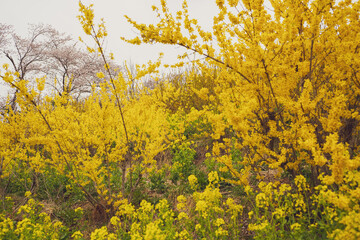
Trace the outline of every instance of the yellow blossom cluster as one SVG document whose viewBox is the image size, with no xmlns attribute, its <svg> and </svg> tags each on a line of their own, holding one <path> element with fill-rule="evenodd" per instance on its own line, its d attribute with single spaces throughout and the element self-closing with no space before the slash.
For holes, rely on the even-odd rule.
<svg viewBox="0 0 360 240">
<path fill-rule="evenodd" d="M 158 43 L 180 46 L 190 52 L 181 56 L 173 68 L 190 66 L 185 72 L 160 76 L 161 57 L 142 66 L 136 65 L 136 75 L 125 65 L 124 72 L 114 75 L 101 43 L 107 35 L 104 20 L 95 26 L 93 8 L 79 3 L 79 19 L 85 33 L 95 41 L 96 48 L 88 48 L 89 52 L 98 52 L 104 61 L 104 68 L 95 75 L 102 82 L 93 88 L 90 94 L 79 102 L 68 94 L 43 96 L 46 77 L 36 79 L 33 88 L 29 79 L 22 79 L 5 63 L 0 78 L 15 90 L 18 111 L 14 111 L 9 100 L 0 113 L 0 180 L 11 182 L 13 177 L 21 180 L 27 191 L 32 180 L 34 187 L 39 178 L 53 172 L 66 178 L 65 191 L 78 189 L 86 199 L 110 225 L 100 227 L 91 233 L 90 239 L 187 239 L 196 238 L 235 239 L 240 237 L 240 231 L 245 223 L 255 239 L 304 238 L 311 236 L 339 239 L 359 239 L 360 189 L 360 157 L 359 152 L 360 110 L 360 2 L 345 0 L 275 0 L 268 2 L 260 0 L 214 0 L 219 9 L 210 32 L 204 31 L 196 19 L 191 18 L 187 0 L 183 1 L 182 8 L 174 14 L 169 9 L 166 0 L 160 0 L 160 6 L 152 6 L 160 22 L 153 24 L 141 24 L 126 16 L 127 20 L 140 34 L 132 39 L 121 38 L 131 44 Z M 35 187 L 26 195 L 27 202 L 16 211 L 22 218 L 16 222 L 0 214 L 0 238 L 12 237 L 57 238 L 62 224 L 52 221 L 48 215 L 42 213 L 36 218 L 29 217 L 37 214 L 32 193 L 36 191 Z M 169 199 L 158 199 L 153 202 L 139 198 L 136 191 L 139 185 L 151 182 L 151 173 L 162 173 L 158 183 L 177 189 L 188 189 L 181 195 L 170 195 Z M 182 154 L 174 154 L 170 173 L 159 167 L 168 159 L 162 159 L 171 149 L 175 145 Z M 203 179 L 196 171 L 192 172 L 186 167 L 202 163 L 209 160 Z M 172 174 L 184 178 L 187 186 L 168 183 L 165 178 Z M 183 62 L 190 53 L 204 57 L 187 64 Z M 76 240 L 84 237 L 80 231 L 75 231 L 70 235 Z M 228 188 L 237 189 L 236 193 L 225 192 Z M 82 214 L 82 209 L 75 209 L 75 214 Z M 242 223 L 240 216 L 248 219 Z"/>
</svg>

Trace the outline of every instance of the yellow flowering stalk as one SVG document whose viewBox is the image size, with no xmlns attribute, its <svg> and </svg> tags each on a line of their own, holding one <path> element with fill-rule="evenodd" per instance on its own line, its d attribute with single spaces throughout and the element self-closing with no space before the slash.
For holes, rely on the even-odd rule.
<svg viewBox="0 0 360 240">
<path fill-rule="evenodd" d="M 9 218 L 5 218 L 3 214 L 0 214 L 0 235 L 1 239 L 59 239 L 62 233 L 65 229 L 62 223 L 58 221 L 52 221 L 49 215 L 41 211 L 43 206 L 37 202 L 31 197 L 26 204 L 22 206 L 16 214 L 17 222 Z"/>
<path fill-rule="evenodd" d="M 196 190 L 198 187 L 198 180 L 195 175 L 190 175 L 188 178 L 189 183 L 192 190 Z"/>
</svg>

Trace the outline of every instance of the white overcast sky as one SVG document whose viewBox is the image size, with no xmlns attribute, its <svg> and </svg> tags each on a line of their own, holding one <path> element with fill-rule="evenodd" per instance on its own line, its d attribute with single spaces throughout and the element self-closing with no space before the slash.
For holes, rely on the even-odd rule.
<svg viewBox="0 0 360 240">
<path fill-rule="evenodd" d="M 107 50 L 113 52 L 117 61 L 122 62 L 125 60 L 140 64 L 145 63 L 149 60 L 156 60 L 159 52 L 165 52 L 164 62 L 174 63 L 177 54 L 181 48 L 173 46 L 153 45 L 132 46 L 120 40 L 120 36 L 132 37 L 136 36 L 136 32 L 129 23 L 125 20 L 124 15 L 128 15 L 139 22 L 144 23 L 156 23 L 156 15 L 151 8 L 152 5 L 160 6 L 160 0 L 83 0 L 82 2 L 86 5 L 94 3 L 95 18 L 104 18 L 109 34 L 108 39 Z M 13 25 L 16 33 L 26 36 L 28 24 L 36 24 L 40 23 L 49 24 L 59 31 L 71 34 L 75 40 L 80 36 L 85 40 L 84 34 L 76 16 L 79 14 L 78 0 L 0 0 L 0 4 L 2 11 L 0 15 L 0 22 L 3 23 Z M 191 16 L 198 19 L 205 28 L 210 30 L 213 17 L 218 11 L 214 0 L 188 0 L 189 10 Z M 181 8 L 182 0 L 168 0 L 168 5 L 171 11 L 175 12 Z"/>
</svg>

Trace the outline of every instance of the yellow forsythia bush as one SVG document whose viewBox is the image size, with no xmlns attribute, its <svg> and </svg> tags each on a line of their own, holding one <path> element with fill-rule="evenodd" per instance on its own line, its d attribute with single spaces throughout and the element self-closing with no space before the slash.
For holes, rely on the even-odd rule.
<svg viewBox="0 0 360 240">
<path fill-rule="evenodd" d="M 74 228 L 70 230 L 73 239 L 350 239 L 360 239 L 359 219 L 360 211 L 360 157 L 359 152 L 360 124 L 360 2 L 345 0 L 274 0 L 267 2 L 260 0 L 216 0 L 218 14 L 214 17 L 212 32 L 204 31 L 196 19 L 191 18 L 186 0 L 175 14 L 168 8 L 166 0 L 160 0 L 160 6 L 153 6 L 160 22 L 153 24 L 142 24 L 125 17 L 139 33 L 135 39 L 122 39 L 132 44 L 157 43 L 181 46 L 205 59 L 192 62 L 192 68 L 182 75 L 160 81 L 156 70 L 161 62 L 151 62 L 143 68 L 137 67 L 138 74 L 133 77 L 137 90 L 136 94 L 122 73 L 115 74 L 111 71 L 101 44 L 107 35 L 104 22 L 95 25 L 93 7 L 80 4 L 79 19 L 85 33 L 95 41 L 97 52 L 104 60 L 104 71 L 96 75 L 104 81 L 79 102 L 67 94 L 42 96 L 44 87 L 39 82 L 37 89 L 32 87 L 4 64 L 1 79 L 16 90 L 19 111 L 13 111 L 8 105 L 2 113 L 0 128 L 0 179 L 10 184 L 1 184 L 2 192 L 22 190 L 26 189 L 36 193 L 39 179 L 54 171 L 63 178 L 70 196 L 78 193 L 70 187 L 78 189 L 82 197 L 103 220 L 102 225 L 87 232 Z M 18 221 L 1 214 L 0 236 L 12 237 L 33 236 L 44 238 L 57 238 L 62 224 L 52 221 L 45 213 L 33 218 L 34 200 L 30 200 L 19 209 L 26 215 Z M 185 162 L 193 172 L 186 174 L 187 183 L 173 184 L 164 166 L 176 158 L 176 165 L 168 168 L 178 173 Z M 149 90 L 140 82 L 146 74 L 153 74 L 158 82 Z M 163 187 L 170 193 L 158 195 L 145 187 L 152 181 Z M 177 153 L 169 153 L 169 146 L 180 146 Z M 161 172 L 151 180 L 150 173 Z M 205 181 L 198 172 L 209 175 Z M 200 189 L 200 180 L 207 183 Z M 180 60 L 176 66 L 184 66 Z M 22 181 L 14 182 L 13 177 Z"/>
<path fill-rule="evenodd" d="M 249 181 L 253 177 L 262 179 L 264 170 L 276 172 L 275 179 L 288 174 L 292 186 L 298 186 L 300 177 L 304 174 L 309 185 L 307 196 L 297 188 L 293 189 L 285 202 L 292 201 L 296 204 L 287 207 L 293 210 L 306 208 L 310 211 L 322 210 L 319 214 L 328 219 L 336 216 L 336 230 L 324 227 L 325 237 L 342 239 L 346 236 L 351 239 L 358 238 L 358 232 L 352 223 L 360 210 L 357 191 L 360 162 L 358 153 L 359 125 L 359 60 L 359 15 L 360 3 L 351 1 L 285 1 L 216 1 L 220 12 L 214 19 L 213 32 L 205 32 L 189 14 L 187 3 L 183 3 L 183 9 L 173 15 L 167 6 L 166 1 L 161 1 L 161 8 L 153 7 L 160 15 L 161 20 L 155 25 L 140 24 L 128 17 L 128 21 L 141 33 L 141 43 L 154 42 L 179 45 L 206 57 L 208 65 L 200 64 L 200 69 L 204 75 L 212 71 L 214 65 L 218 70 L 214 91 L 220 101 L 217 111 L 209 111 L 208 119 L 212 124 L 214 140 L 219 140 L 213 149 L 213 157 L 226 166 L 231 174 L 239 178 L 238 184 L 248 185 L 259 192 L 255 194 L 256 208 L 261 208 L 269 214 L 282 215 L 283 210 L 279 209 L 274 198 L 272 209 L 269 194 Z M 235 169 L 228 155 L 223 155 L 234 146 L 243 152 L 243 168 L 239 171 Z M 261 216 L 256 225 L 250 225 L 249 229 L 259 233 L 268 226 L 277 230 L 277 223 L 271 222 L 272 218 Z M 312 226 L 310 222 L 312 213 L 308 213 L 308 220 L 302 234 Z M 293 220 L 290 230 L 300 229 L 300 224 Z M 232 130 L 232 136 L 226 133 L 227 128 Z M 295 214 L 299 219 L 304 213 L 300 212 Z M 314 200 L 306 202 L 312 195 Z M 276 188 L 282 185 L 276 184 Z"/>
</svg>

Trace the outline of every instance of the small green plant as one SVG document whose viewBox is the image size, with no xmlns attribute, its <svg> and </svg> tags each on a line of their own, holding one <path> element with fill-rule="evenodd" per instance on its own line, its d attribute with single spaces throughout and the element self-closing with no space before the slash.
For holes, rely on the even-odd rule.
<svg viewBox="0 0 360 240">
<path fill-rule="evenodd" d="M 0 175 L 1 179 L 0 183 L 0 187 L 4 190 L 4 194 L 15 194 L 18 196 L 24 196 L 25 192 L 29 190 L 30 190 L 34 183 L 33 178 L 34 170 L 31 168 L 29 168 L 26 162 L 19 158 L 16 158 L 12 159 L 11 173 L 5 176 L 5 177 Z"/>
<path fill-rule="evenodd" d="M 199 118 L 195 120 L 186 124 L 185 128 L 184 135 L 187 139 L 194 139 L 199 138 L 204 135 L 205 135 L 209 132 L 211 132 L 211 124 L 208 122 L 203 118 Z"/>
<path fill-rule="evenodd" d="M 196 151 L 190 147 L 190 143 L 182 143 L 182 144 L 173 148 L 173 158 L 172 160 L 173 164 L 171 169 L 171 173 L 170 180 L 174 183 L 178 183 L 176 182 L 180 181 L 180 183 L 186 183 L 187 181 L 188 176 L 194 173 L 195 168 L 194 161 L 196 157 Z"/>
<path fill-rule="evenodd" d="M 158 193 L 163 193 L 166 191 L 167 187 L 165 183 L 165 180 L 166 178 L 164 169 L 156 170 L 154 169 L 149 175 L 149 187 L 150 189 L 155 191 Z"/>
<path fill-rule="evenodd" d="M 65 187 L 69 184 L 70 180 L 64 175 L 63 174 L 59 174 L 55 169 L 50 167 L 46 167 L 46 169 L 39 176 L 39 188 L 37 192 L 37 197 L 41 200 L 49 199 L 50 200 L 56 202 L 63 199 L 68 197 L 70 193 L 69 188 Z"/>
<path fill-rule="evenodd" d="M 73 231 L 74 230 L 78 230 L 79 226 L 80 228 L 79 222 L 82 218 L 84 213 L 82 208 L 80 207 L 79 207 L 75 209 L 72 208 L 71 204 L 65 202 L 59 207 L 61 208 L 57 210 L 55 214 L 58 219 L 60 219 L 63 224 L 68 227 Z"/>
<path fill-rule="evenodd" d="M 1 203 L 0 214 L 4 213 L 5 214 L 11 212 L 14 205 L 14 202 L 12 198 L 8 196 L 5 196 L 1 199 Z"/>
</svg>

